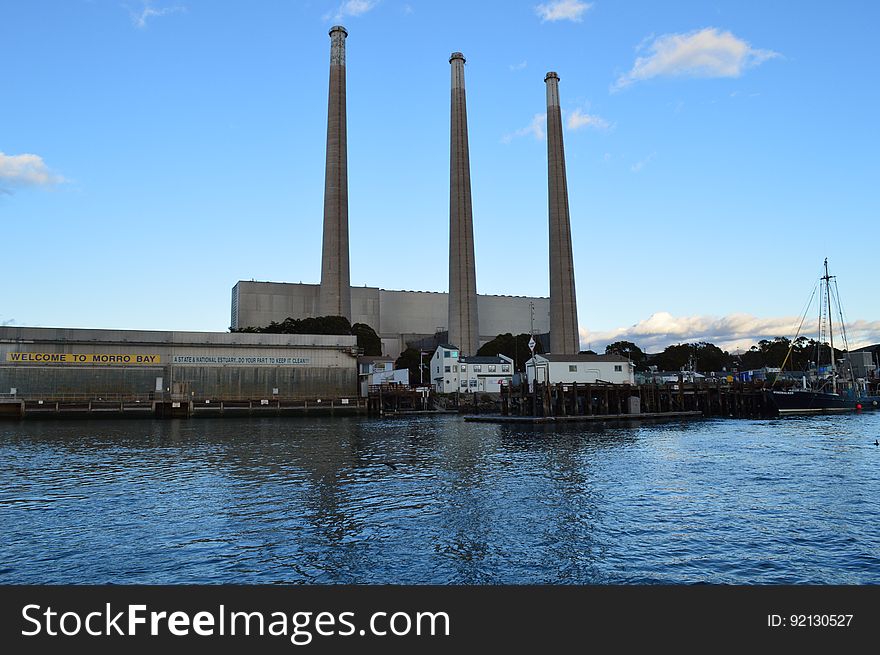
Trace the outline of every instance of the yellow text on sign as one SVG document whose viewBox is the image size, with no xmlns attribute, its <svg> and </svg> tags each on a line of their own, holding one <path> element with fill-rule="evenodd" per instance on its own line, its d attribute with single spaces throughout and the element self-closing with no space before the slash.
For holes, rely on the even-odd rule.
<svg viewBox="0 0 880 655">
<path fill-rule="evenodd" d="M 154 365 L 160 363 L 160 356 L 148 354 L 94 354 L 52 353 L 8 352 L 6 358 L 7 362 L 23 363 L 64 364 L 98 364 L 121 365 Z"/>
</svg>

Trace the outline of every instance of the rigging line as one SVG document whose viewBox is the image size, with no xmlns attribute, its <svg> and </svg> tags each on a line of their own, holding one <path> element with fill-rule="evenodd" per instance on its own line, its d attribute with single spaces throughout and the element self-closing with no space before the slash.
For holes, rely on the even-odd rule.
<svg viewBox="0 0 880 655">
<path fill-rule="evenodd" d="M 809 300 L 806 305 L 794 338 L 791 342 L 787 353 L 780 368 L 780 372 L 784 370 L 784 367 L 788 360 L 792 352 L 795 343 L 805 320 L 818 286 L 818 282 L 814 287 Z M 780 376 L 776 376 L 776 378 L 771 386 L 771 388 L 778 382 Z"/>
<path fill-rule="evenodd" d="M 839 295 L 839 289 L 835 278 L 834 285 L 834 291 L 833 298 L 837 307 L 841 325 L 841 329 L 843 336 L 843 344 L 847 354 L 846 361 L 850 376 L 850 380 L 854 382 L 855 378 L 854 370 L 850 353 L 850 348 L 848 342 L 848 338 L 846 330 L 844 313 Z"/>
</svg>

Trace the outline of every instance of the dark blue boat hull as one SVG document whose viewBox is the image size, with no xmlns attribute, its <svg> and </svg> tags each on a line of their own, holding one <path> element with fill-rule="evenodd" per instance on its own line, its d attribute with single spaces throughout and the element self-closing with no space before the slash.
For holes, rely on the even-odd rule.
<svg viewBox="0 0 880 655">
<path fill-rule="evenodd" d="M 770 401 L 780 414 L 801 413 L 815 413 L 864 410 L 880 408 L 880 396 L 856 396 L 845 393 L 837 394 L 806 390 L 796 390 L 792 391 L 768 391 Z"/>
</svg>

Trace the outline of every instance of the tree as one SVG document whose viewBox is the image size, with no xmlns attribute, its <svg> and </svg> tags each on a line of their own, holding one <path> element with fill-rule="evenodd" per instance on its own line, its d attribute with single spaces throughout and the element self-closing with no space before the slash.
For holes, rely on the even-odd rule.
<svg viewBox="0 0 880 655">
<path fill-rule="evenodd" d="M 670 345 L 661 353 L 653 357 L 653 361 L 660 370 L 675 371 L 694 366 L 695 370 L 702 372 L 718 372 L 725 368 L 730 368 L 733 363 L 733 359 L 729 353 L 708 342 L 697 342 L 684 344 Z"/>
<path fill-rule="evenodd" d="M 357 344 L 365 356 L 378 356 L 382 354 L 382 344 L 381 339 L 373 329 L 369 325 L 362 323 L 356 323 L 351 326 L 351 333 L 357 337 Z"/>
<path fill-rule="evenodd" d="M 524 333 L 514 336 L 510 333 L 498 334 L 494 339 L 482 346 L 477 352 L 476 356 L 493 356 L 501 354 L 514 360 L 514 371 L 525 371 L 525 362 L 532 357 L 528 344 L 532 336 Z M 544 350 L 539 340 L 535 338 L 535 354 L 543 354 Z"/>
<path fill-rule="evenodd" d="M 323 316 L 298 319 L 290 317 L 281 322 L 272 321 L 268 326 L 260 327 L 251 326 L 243 328 L 231 329 L 231 332 L 244 333 L 301 334 L 342 335 L 352 335 L 357 337 L 357 345 L 365 355 L 377 356 L 382 354 L 382 346 L 380 337 L 369 325 L 361 323 L 350 324 L 349 320 L 342 316 Z"/>
<path fill-rule="evenodd" d="M 430 360 L 431 354 L 427 352 L 424 356 L 420 356 L 420 352 L 426 352 L 413 347 L 409 347 L 402 352 L 395 362 L 395 369 L 407 368 L 409 371 L 409 377 L 411 385 L 419 384 L 420 380 L 425 385 L 431 385 L 430 374 Z M 419 368 L 421 363 L 424 363 L 424 375 L 420 378 Z"/>
<path fill-rule="evenodd" d="M 605 354 L 617 354 L 630 360 L 635 365 L 637 370 L 646 370 L 645 362 L 646 356 L 644 352 L 634 343 L 627 341 L 618 341 L 606 346 Z"/>
</svg>

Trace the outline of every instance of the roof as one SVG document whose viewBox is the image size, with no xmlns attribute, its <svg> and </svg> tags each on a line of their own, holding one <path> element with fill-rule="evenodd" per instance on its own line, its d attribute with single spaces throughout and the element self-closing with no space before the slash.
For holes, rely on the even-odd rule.
<svg viewBox="0 0 880 655">
<path fill-rule="evenodd" d="M 439 344 L 436 349 L 443 349 L 458 350 L 460 349 L 456 346 L 448 344 Z"/>
<path fill-rule="evenodd" d="M 378 361 L 394 361 L 394 358 L 386 355 L 381 355 L 379 356 L 359 356 L 357 359 L 358 364 L 372 363 Z"/>
<path fill-rule="evenodd" d="M 582 354 L 572 355 L 547 353 L 549 354 L 540 354 L 536 357 L 541 357 L 551 362 L 631 362 L 628 359 L 617 354 L 605 354 L 601 355 L 595 354 Z"/>
<path fill-rule="evenodd" d="M 469 356 L 464 358 L 460 359 L 460 363 L 469 364 L 509 364 L 510 360 L 497 356 Z"/>
</svg>

